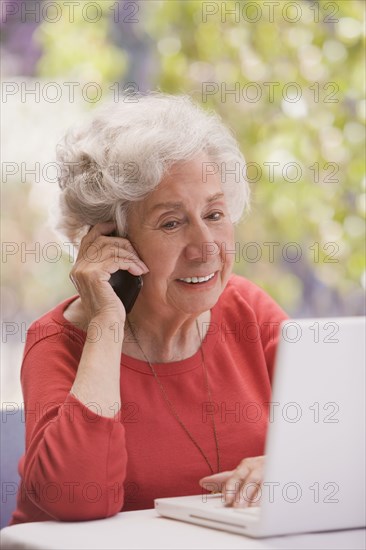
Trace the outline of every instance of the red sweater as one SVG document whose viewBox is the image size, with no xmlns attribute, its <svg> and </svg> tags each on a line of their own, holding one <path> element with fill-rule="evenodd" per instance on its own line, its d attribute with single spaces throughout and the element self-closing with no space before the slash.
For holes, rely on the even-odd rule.
<svg viewBox="0 0 366 550">
<path fill-rule="evenodd" d="M 97 415 L 95 405 L 85 406 L 70 393 L 87 334 L 64 319 L 63 311 L 77 296 L 64 301 L 32 324 L 27 335 L 21 374 L 26 414 L 26 452 L 18 464 L 22 482 L 18 492 L 17 507 L 10 524 L 54 519 L 71 521 L 104 518 L 122 511 L 152 508 L 154 498 L 203 493 L 197 480 L 211 473 L 206 461 L 172 414 L 147 363 L 121 354 L 121 389 L 122 408 L 113 419 Z M 183 421 L 205 453 L 213 467 L 217 471 L 216 448 L 210 415 L 214 413 L 222 471 L 234 469 L 243 458 L 263 454 L 273 370 L 279 323 L 287 317 L 283 310 L 261 289 L 244 278 L 233 275 L 211 313 L 211 322 L 203 346 L 214 410 L 209 405 L 200 350 L 189 358 L 178 362 L 154 364 L 168 396 Z"/>
</svg>

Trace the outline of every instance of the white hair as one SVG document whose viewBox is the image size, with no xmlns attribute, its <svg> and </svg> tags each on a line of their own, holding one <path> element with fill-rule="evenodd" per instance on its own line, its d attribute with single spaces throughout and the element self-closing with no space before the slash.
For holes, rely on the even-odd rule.
<svg viewBox="0 0 366 550">
<path fill-rule="evenodd" d="M 70 129 L 57 147 L 57 158 L 60 168 L 59 186 L 61 190 L 55 229 L 67 237 L 76 247 L 90 226 L 100 222 L 115 221 L 117 225 L 117 234 L 125 236 L 128 209 L 132 202 L 140 200 L 156 188 L 171 166 L 176 162 L 191 160 L 203 154 L 207 154 L 210 164 L 205 165 L 203 173 L 218 172 L 221 177 L 222 187 L 228 206 L 231 222 L 236 223 L 249 206 L 250 191 L 245 176 L 245 161 L 235 138 L 214 112 L 207 112 L 194 103 L 189 96 L 181 95 L 177 96 L 154 92 L 133 96 L 129 95 L 121 96 L 117 103 L 111 101 L 96 112 L 92 120 L 80 127 Z"/>
</svg>

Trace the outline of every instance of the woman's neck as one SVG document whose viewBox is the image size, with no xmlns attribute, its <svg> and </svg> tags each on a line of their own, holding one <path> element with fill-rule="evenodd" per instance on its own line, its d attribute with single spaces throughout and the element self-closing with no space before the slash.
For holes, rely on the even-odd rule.
<svg viewBox="0 0 366 550">
<path fill-rule="evenodd" d="M 170 318 L 155 317 L 150 314 L 140 318 L 133 310 L 126 320 L 123 353 L 129 356 L 153 363 L 160 362 L 169 362 L 182 360 L 192 356 L 197 352 L 206 333 L 210 322 L 211 312 L 209 311 L 204 312 L 197 317 L 193 315 L 183 317 L 179 319 L 175 316 L 174 319 Z"/>
<path fill-rule="evenodd" d="M 211 317 L 210 309 L 197 316 L 193 315 L 177 315 L 164 317 L 160 314 L 146 313 L 134 308 L 125 323 L 124 340 L 122 351 L 125 355 L 146 361 L 146 357 L 151 363 L 158 362 L 167 362 L 178 361 L 190 357 L 196 353 L 207 333 Z M 64 317 L 69 321 L 86 332 L 87 328 L 83 308 L 79 297 L 76 301 L 72 302 L 64 312 Z M 129 324 L 132 325 L 132 333 Z"/>
</svg>

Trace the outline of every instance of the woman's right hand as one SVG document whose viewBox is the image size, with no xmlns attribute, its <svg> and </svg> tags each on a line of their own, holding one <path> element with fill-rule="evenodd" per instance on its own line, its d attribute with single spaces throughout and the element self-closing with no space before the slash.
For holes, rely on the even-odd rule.
<svg viewBox="0 0 366 550">
<path fill-rule="evenodd" d="M 80 296 L 87 323 L 96 318 L 114 318 L 123 322 L 126 315 L 125 308 L 108 281 L 112 273 L 120 269 L 129 271 L 133 275 L 142 275 L 149 271 L 147 267 L 138 256 L 137 253 L 128 239 L 109 235 L 115 230 L 116 226 L 115 222 L 96 223 L 82 239 L 76 261 L 70 273 L 70 277 Z"/>
</svg>

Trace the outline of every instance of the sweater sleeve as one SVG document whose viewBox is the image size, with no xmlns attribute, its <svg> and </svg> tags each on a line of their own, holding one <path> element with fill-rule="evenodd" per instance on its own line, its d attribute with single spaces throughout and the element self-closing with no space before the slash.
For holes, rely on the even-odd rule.
<svg viewBox="0 0 366 550">
<path fill-rule="evenodd" d="M 98 415 L 97 404 L 90 403 L 86 406 L 70 393 L 79 362 L 83 346 L 79 342 L 73 341 L 67 333 L 57 333 L 41 339 L 27 348 L 22 362 L 21 379 L 25 405 L 26 431 L 26 451 L 21 468 L 26 496 L 41 510 L 57 520 L 72 521 L 89 520 L 109 517 L 121 511 L 124 499 L 123 483 L 126 475 L 127 454 L 125 440 L 125 430 L 118 412 L 113 419 Z"/>
</svg>

